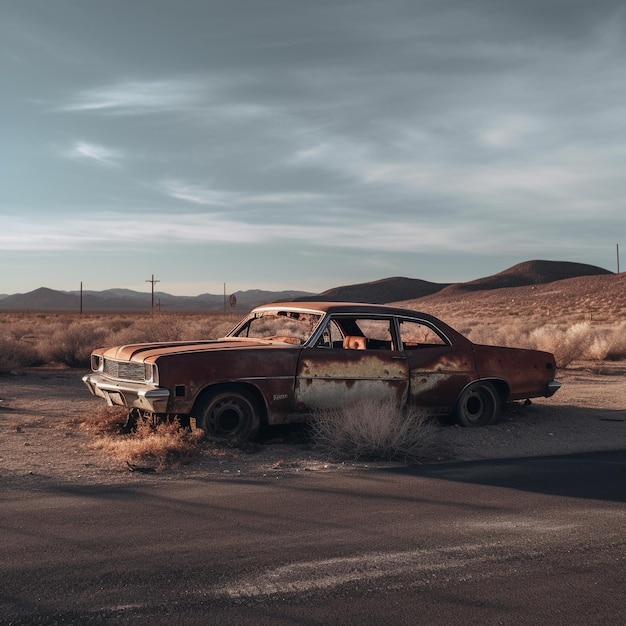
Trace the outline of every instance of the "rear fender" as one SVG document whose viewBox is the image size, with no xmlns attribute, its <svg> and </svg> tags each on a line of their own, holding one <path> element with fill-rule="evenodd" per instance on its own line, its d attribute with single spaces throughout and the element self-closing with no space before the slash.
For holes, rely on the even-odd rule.
<svg viewBox="0 0 626 626">
<path fill-rule="evenodd" d="M 460 398 L 464 391 L 469 387 L 475 385 L 480 382 L 489 382 L 493 386 L 497 393 L 501 403 L 506 403 L 510 395 L 510 388 L 509 384 L 505 379 L 494 377 L 488 377 L 482 378 L 469 382 L 460 392 L 458 397 Z"/>
</svg>

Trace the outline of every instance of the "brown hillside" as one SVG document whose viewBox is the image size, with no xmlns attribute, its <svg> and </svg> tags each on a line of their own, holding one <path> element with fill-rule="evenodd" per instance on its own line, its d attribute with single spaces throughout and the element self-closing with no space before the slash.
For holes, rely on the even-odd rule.
<svg viewBox="0 0 626 626">
<path fill-rule="evenodd" d="M 465 283 L 445 284 L 401 277 L 395 277 L 364 283 L 333 288 L 311 297 L 299 298 L 297 300 L 324 300 L 381 303 L 408 302 L 413 304 L 412 308 L 421 308 L 448 303 L 454 308 L 454 303 L 460 303 L 457 308 L 471 312 L 477 305 L 478 300 L 498 302 L 511 298 L 510 294 L 489 295 L 491 292 L 519 288 L 528 288 L 547 285 L 569 279 L 605 276 L 610 277 L 615 275 L 604 268 L 580 263 L 537 260 L 531 260 L 511 267 L 497 274 Z M 471 294 L 471 304 L 467 305 L 465 298 Z M 544 304 L 544 309 L 548 309 L 548 304 Z"/>
<path fill-rule="evenodd" d="M 446 288 L 446 293 L 487 290 L 547 284 L 554 282 L 577 277 L 604 275 L 612 274 L 612 272 L 596 266 L 572 262 L 537 260 L 532 260 L 515 265 L 494 275 L 463 283 L 455 284 Z"/>
<path fill-rule="evenodd" d="M 555 280 L 545 284 L 474 291 L 452 290 L 447 289 L 435 294 L 418 299 L 403 301 L 401 305 L 431 313 L 447 319 L 497 320 L 508 317 L 533 318 L 544 323 L 552 321 L 576 321 L 591 320 L 609 323 L 626 321 L 626 273 L 608 274 L 583 276 L 561 280 Z"/>
<path fill-rule="evenodd" d="M 448 286 L 447 284 L 439 284 L 417 279 L 413 279 L 402 277 L 393 277 L 376 281 L 332 288 L 315 296 L 297 299 L 310 301 L 321 300 L 357 302 L 367 302 L 377 304 L 382 304 L 398 300 L 420 298 L 438 292 Z"/>
</svg>

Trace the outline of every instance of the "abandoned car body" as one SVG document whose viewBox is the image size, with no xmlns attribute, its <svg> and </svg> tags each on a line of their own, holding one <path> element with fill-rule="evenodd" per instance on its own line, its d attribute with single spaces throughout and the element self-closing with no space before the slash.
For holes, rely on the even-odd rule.
<svg viewBox="0 0 626 626">
<path fill-rule="evenodd" d="M 561 385 L 554 380 L 556 367 L 553 354 L 541 351 L 474 344 L 443 322 L 428 314 L 381 305 L 324 302 L 292 303 L 271 304 L 257 307 L 224 338 L 213 340 L 128 345 L 93 351 L 91 359 L 91 373 L 82 378 L 92 394 L 104 398 L 108 404 L 126 406 L 133 415 L 194 417 L 198 426 L 212 435 L 244 440 L 253 438 L 263 426 L 302 421 L 313 412 L 369 398 L 388 400 L 401 406 L 418 404 L 434 414 L 451 414 L 463 426 L 483 426 L 496 422 L 502 402 L 554 395 Z"/>
</svg>

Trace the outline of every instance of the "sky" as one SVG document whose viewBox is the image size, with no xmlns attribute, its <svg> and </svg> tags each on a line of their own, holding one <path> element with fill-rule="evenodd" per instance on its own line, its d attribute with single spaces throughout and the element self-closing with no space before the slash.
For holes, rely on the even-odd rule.
<svg viewBox="0 0 626 626">
<path fill-rule="evenodd" d="M 126 288 L 149 292 L 153 275 L 158 290 L 181 296 L 251 289 L 321 291 L 337 286 L 401 276 L 437 282 L 462 282 L 494 274 L 523 261 L 541 259 L 587 263 L 616 271 L 618 244 L 626 248 L 626 6 L 622 0 L 125 0 L 0 0 L 0 294 L 25 293 L 42 286 L 60 290 Z"/>
</svg>

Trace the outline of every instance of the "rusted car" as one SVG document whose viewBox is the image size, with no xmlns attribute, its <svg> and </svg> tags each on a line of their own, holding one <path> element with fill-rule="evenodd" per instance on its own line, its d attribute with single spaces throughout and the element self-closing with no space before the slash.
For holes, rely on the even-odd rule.
<svg viewBox="0 0 626 626">
<path fill-rule="evenodd" d="M 303 421 L 314 412 L 370 398 L 387 400 L 400 406 L 418 405 L 435 414 L 451 414 L 462 426 L 485 426 L 497 422 L 502 402 L 552 396 L 558 389 L 554 356 L 548 352 L 474 344 L 442 321 L 425 313 L 379 305 L 325 302 L 295 303 L 272 303 L 256 308 L 222 339 L 187 342 L 138 344 L 94 350 L 91 357 L 92 372 L 82 378 L 92 394 L 104 398 L 108 404 L 127 407 L 131 416 L 195 418 L 197 425 L 213 436 L 245 440 L 254 438 L 263 426 Z"/>
</svg>

